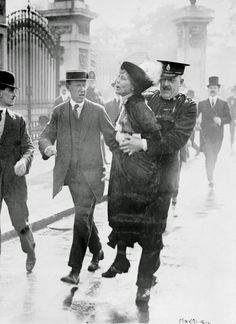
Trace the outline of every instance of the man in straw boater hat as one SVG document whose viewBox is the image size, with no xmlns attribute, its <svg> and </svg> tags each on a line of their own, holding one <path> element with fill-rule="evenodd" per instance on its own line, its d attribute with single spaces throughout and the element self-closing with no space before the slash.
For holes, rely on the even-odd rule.
<svg viewBox="0 0 236 324">
<path fill-rule="evenodd" d="M 222 145 L 224 130 L 224 125 L 231 122 L 231 118 L 229 108 L 227 102 L 220 99 L 219 94 L 220 88 L 219 79 L 217 76 L 209 77 L 209 84 L 207 85 L 209 94 L 209 97 L 205 100 L 199 102 L 198 107 L 198 121 L 197 123 L 200 130 L 200 146 L 205 156 L 205 164 L 208 182 L 210 187 L 214 187 L 214 171 L 218 155 Z"/>
<path fill-rule="evenodd" d="M 159 60 L 162 64 L 162 71 L 160 79 L 160 91 L 157 90 L 147 98 L 149 107 L 152 109 L 156 117 L 156 122 L 160 125 L 161 131 L 161 139 L 156 140 L 152 138 L 146 140 L 144 139 L 132 138 L 122 143 L 121 148 L 124 152 L 131 153 L 141 150 L 145 150 L 150 157 L 154 157 L 161 162 L 160 181 L 157 197 L 157 202 L 156 217 L 159 221 L 158 233 L 159 237 L 158 241 L 162 242 L 162 235 L 165 230 L 170 203 L 179 171 L 179 151 L 187 142 L 195 126 L 197 110 L 195 102 L 180 93 L 180 88 L 183 81 L 182 77 L 185 68 L 188 64 L 176 62 Z M 138 287 L 137 293 L 136 302 L 149 302 L 151 288 L 156 282 L 154 274 L 160 266 L 160 253 L 163 245 L 154 243 L 142 249 L 141 259 L 139 265 L 138 275 L 136 283 Z M 150 236 L 150 242 L 154 241 Z"/>
<path fill-rule="evenodd" d="M 104 169 L 101 148 L 101 132 L 103 135 L 106 143 L 111 150 L 117 149 L 118 145 L 115 140 L 114 129 L 107 114 L 102 106 L 86 99 L 87 82 L 89 77 L 87 72 L 81 71 L 68 71 L 66 74 L 66 84 L 71 96 L 70 100 L 55 107 L 52 113 L 50 121 L 45 128 L 39 138 L 39 148 L 44 160 L 56 155 L 53 179 L 53 197 L 61 190 L 64 185 L 68 185 L 75 207 L 75 215 L 73 233 L 73 239 L 68 264 L 71 268 L 70 273 L 66 276 L 61 278 L 62 281 L 73 284 L 78 284 L 79 277 L 87 247 L 93 255 L 91 263 L 88 268 L 89 271 L 94 271 L 98 269 L 100 260 L 104 258 L 102 247 L 93 218 L 95 203 L 101 199 L 104 189 Z M 53 145 L 56 141 L 56 147 Z"/>
<path fill-rule="evenodd" d="M 35 253 L 35 244 L 32 232 L 28 223 L 28 218 L 29 214 L 27 204 L 27 186 L 25 176 L 29 171 L 33 157 L 34 147 L 26 129 L 26 124 L 23 117 L 13 112 L 9 108 L 14 106 L 17 95 L 17 88 L 15 84 L 15 76 L 12 72 L 2 70 L 0 73 L 0 211 L 3 199 L 7 205 L 12 224 L 19 236 L 22 250 L 27 254 L 26 265 L 26 269 L 30 272 L 34 268 L 36 260 Z"/>
</svg>

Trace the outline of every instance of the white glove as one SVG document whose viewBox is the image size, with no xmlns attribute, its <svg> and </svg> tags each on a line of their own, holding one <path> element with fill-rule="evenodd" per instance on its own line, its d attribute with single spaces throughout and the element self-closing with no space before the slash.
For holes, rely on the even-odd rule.
<svg viewBox="0 0 236 324">
<path fill-rule="evenodd" d="M 26 163 L 25 159 L 21 159 L 15 164 L 14 169 L 15 173 L 17 176 L 21 176 L 25 175 L 26 171 Z"/>
<path fill-rule="evenodd" d="M 55 155 L 56 157 L 57 153 L 55 146 L 51 145 L 45 148 L 47 149 L 44 150 L 44 154 L 49 157 L 52 157 L 50 156 Z"/>
<path fill-rule="evenodd" d="M 217 117 L 214 117 L 213 119 L 216 125 L 217 124 L 219 127 L 221 124 L 221 118 Z"/>
</svg>

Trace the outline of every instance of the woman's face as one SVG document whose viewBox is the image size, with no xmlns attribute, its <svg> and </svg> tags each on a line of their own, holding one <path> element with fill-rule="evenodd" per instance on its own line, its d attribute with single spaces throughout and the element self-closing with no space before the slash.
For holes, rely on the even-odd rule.
<svg viewBox="0 0 236 324">
<path fill-rule="evenodd" d="M 131 82 L 130 78 L 128 74 L 125 70 L 120 70 L 119 74 L 116 80 L 115 89 L 116 94 L 117 94 L 123 97 L 129 94 L 133 94 L 134 90 L 134 88 Z"/>
</svg>

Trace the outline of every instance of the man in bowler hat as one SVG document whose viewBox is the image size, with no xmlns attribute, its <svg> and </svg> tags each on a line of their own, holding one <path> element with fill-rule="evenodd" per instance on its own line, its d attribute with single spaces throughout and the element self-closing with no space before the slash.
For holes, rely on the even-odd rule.
<svg viewBox="0 0 236 324">
<path fill-rule="evenodd" d="M 34 147 L 26 129 L 26 124 L 23 117 L 11 111 L 9 108 L 13 107 L 17 96 L 17 88 L 15 84 L 15 78 L 14 74 L 8 71 L 0 71 L 0 212 L 3 199 L 7 205 L 12 224 L 19 236 L 22 250 L 27 254 L 26 265 L 26 270 L 31 272 L 34 267 L 36 261 L 35 250 L 35 244 L 32 232 L 28 223 L 28 218 L 29 214 L 26 201 L 27 201 L 27 186 L 25 176 L 29 171 L 33 157 Z"/>
<path fill-rule="evenodd" d="M 126 141 L 120 146 L 123 151 L 130 154 L 140 150 L 145 150 L 150 157 L 154 157 L 161 162 L 161 171 L 159 188 L 157 196 L 157 203 L 156 216 L 159 220 L 159 241 L 162 241 L 162 235 L 165 230 L 169 207 L 171 199 L 179 173 L 179 151 L 187 142 L 195 126 L 197 110 L 195 102 L 180 93 L 180 88 L 183 81 L 182 77 L 185 67 L 189 65 L 184 63 L 159 60 L 162 64 L 162 72 L 160 80 L 160 91 L 157 90 L 147 98 L 148 104 L 155 114 L 157 123 L 161 126 L 161 140 L 152 139 L 142 139 L 132 138 Z M 138 274 L 136 285 L 138 286 L 136 302 L 145 302 L 149 301 L 151 288 L 156 282 L 154 274 L 158 269 L 160 265 L 160 253 L 163 245 L 150 244 L 148 247 L 142 249 L 142 253 L 139 265 Z"/>
<path fill-rule="evenodd" d="M 230 138 L 231 152 L 233 153 L 235 138 L 236 119 L 236 85 L 235 85 L 232 90 L 232 96 L 230 96 L 227 100 L 229 106 L 231 118 L 230 127 Z"/>
<path fill-rule="evenodd" d="M 200 101 L 198 105 L 198 118 L 197 123 L 200 130 L 200 143 L 201 149 L 205 156 L 205 164 L 208 182 L 210 187 L 214 187 L 214 171 L 219 151 L 220 151 L 222 144 L 224 132 L 224 125 L 231 122 L 231 118 L 229 108 L 227 102 L 220 99 L 219 96 L 219 92 L 220 88 L 219 79 L 217 76 L 210 76 L 209 81 L 208 88 L 209 96 L 206 100 Z"/>
<path fill-rule="evenodd" d="M 101 148 L 101 140 L 100 133 L 102 133 L 106 143 L 111 150 L 115 150 L 118 146 L 115 140 L 114 129 L 108 116 L 103 107 L 85 98 L 88 78 L 88 73 L 81 71 L 68 71 L 66 74 L 66 84 L 71 96 L 70 100 L 55 107 L 52 113 L 50 121 L 45 128 L 39 138 L 39 148 L 44 160 L 56 155 L 53 177 L 53 197 L 61 190 L 63 185 L 68 185 L 75 207 L 75 215 L 73 233 L 73 239 L 68 264 L 71 268 L 70 273 L 66 276 L 61 278 L 62 281 L 73 284 L 78 284 L 79 277 L 87 247 L 93 255 L 91 263 L 88 268 L 89 271 L 94 271 L 98 269 L 100 260 L 104 258 L 102 247 L 94 221 L 93 216 L 95 204 L 101 199 L 104 189 L 104 181 L 102 181 L 104 169 Z M 54 144 L 56 141 L 56 149 Z"/>
</svg>

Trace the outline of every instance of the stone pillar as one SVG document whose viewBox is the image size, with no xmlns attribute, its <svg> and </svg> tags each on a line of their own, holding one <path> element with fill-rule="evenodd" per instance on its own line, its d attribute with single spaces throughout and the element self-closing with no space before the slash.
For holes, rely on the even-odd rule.
<svg viewBox="0 0 236 324">
<path fill-rule="evenodd" d="M 6 15 L 6 0 L 0 0 L 0 69 L 7 69 L 7 34 Z"/>
<path fill-rule="evenodd" d="M 205 96 L 206 82 L 205 68 L 206 62 L 207 29 L 207 24 L 213 19 L 212 14 L 213 10 L 205 8 L 206 7 L 196 5 L 196 0 L 190 0 L 191 5 L 178 10 L 175 17 L 174 22 L 176 26 L 178 40 L 177 57 L 177 61 L 189 63 L 192 67 L 186 68 L 184 76 L 186 86 L 194 90 L 197 98 Z"/>
<path fill-rule="evenodd" d="M 40 12 L 44 17 L 48 19 L 49 25 L 51 29 L 60 34 L 60 44 L 62 47 L 62 55 L 60 69 L 60 79 L 65 79 L 66 70 L 83 69 L 89 70 L 91 65 L 90 30 L 90 21 L 96 17 L 95 13 L 90 11 L 84 0 L 54 0 L 54 2 L 49 5 L 49 10 L 41 10 Z"/>
</svg>

